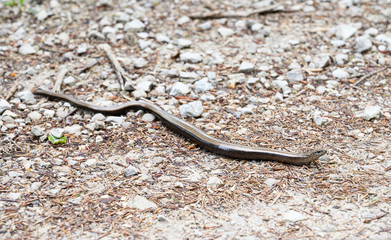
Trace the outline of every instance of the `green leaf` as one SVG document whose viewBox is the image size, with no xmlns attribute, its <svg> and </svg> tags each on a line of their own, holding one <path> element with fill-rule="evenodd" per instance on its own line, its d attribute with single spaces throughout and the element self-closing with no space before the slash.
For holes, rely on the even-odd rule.
<svg viewBox="0 0 391 240">
<path fill-rule="evenodd" d="M 50 143 L 55 144 L 62 144 L 66 143 L 66 137 L 64 136 L 60 138 L 56 138 L 55 136 L 51 135 L 49 135 L 48 139 Z"/>
</svg>

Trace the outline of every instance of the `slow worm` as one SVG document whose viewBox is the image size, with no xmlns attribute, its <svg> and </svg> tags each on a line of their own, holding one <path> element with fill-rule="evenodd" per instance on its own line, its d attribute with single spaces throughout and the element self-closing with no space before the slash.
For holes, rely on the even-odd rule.
<svg viewBox="0 0 391 240">
<path fill-rule="evenodd" d="M 232 158 L 251 160 L 266 160 L 275 161 L 297 165 L 301 165 L 311 163 L 327 152 L 324 150 L 317 150 L 305 153 L 298 153 L 288 152 L 265 148 L 252 147 L 229 143 L 223 141 L 210 136 L 194 126 L 164 111 L 155 105 L 152 104 L 145 101 L 134 101 L 125 103 L 117 106 L 107 107 L 103 107 L 80 101 L 70 96 L 41 89 L 38 89 L 33 92 L 36 95 L 40 95 L 69 102 L 74 105 L 81 108 L 92 111 L 110 115 L 119 115 L 125 113 L 130 110 L 144 110 L 153 113 L 156 117 L 160 119 L 165 126 L 191 140 L 201 147 L 206 149 L 211 152 Z"/>
</svg>

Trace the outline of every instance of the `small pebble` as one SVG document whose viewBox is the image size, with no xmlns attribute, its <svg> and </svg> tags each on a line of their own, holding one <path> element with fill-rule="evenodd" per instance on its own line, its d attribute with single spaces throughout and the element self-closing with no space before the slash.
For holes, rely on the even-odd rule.
<svg viewBox="0 0 391 240">
<path fill-rule="evenodd" d="M 204 109 L 201 101 L 194 101 L 187 104 L 184 104 L 179 107 L 180 114 L 183 116 L 194 117 L 200 117 Z"/>
<path fill-rule="evenodd" d="M 124 29 L 126 31 L 140 31 L 144 29 L 145 28 L 145 24 L 138 19 L 134 19 L 136 20 L 132 20 L 132 21 L 125 24 Z"/>
<path fill-rule="evenodd" d="M 332 72 L 332 76 L 336 78 L 341 79 L 348 78 L 349 76 L 349 74 L 344 70 L 339 68 L 337 69 Z"/>
<path fill-rule="evenodd" d="M 185 84 L 180 82 L 177 82 L 173 84 L 169 93 L 169 95 L 174 96 L 183 96 L 189 93 L 190 92 L 190 88 L 189 86 Z"/>
<path fill-rule="evenodd" d="M 239 71 L 241 73 L 252 73 L 254 70 L 255 65 L 254 64 L 250 62 L 245 61 L 240 64 L 238 72 Z"/>
<path fill-rule="evenodd" d="M 363 114 L 363 118 L 368 121 L 372 119 L 379 118 L 381 114 L 381 107 L 379 106 L 367 106 L 364 111 Z"/>
<path fill-rule="evenodd" d="M 52 135 L 56 138 L 60 138 L 63 137 L 65 130 L 62 128 L 54 128 L 50 130 L 50 135 Z"/>
<path fill-rule="evenodd" d="M 181 61 L 193 63 L 197 63 L 202 61 L 202 57 L 200 53 L 189 52 L 185 52 L 180 54 L 180 59 Z"/>
<path fill-rule="evenodd" d="M 35 54 L 36 52 L 35 48 L 29 43 L 25 43 L 24 45 L 23 43 L 19 49 L 19 53 L 23 55 L 26 55 Z"/>
<path fill-rule="evenodd" d="M 41 119 L 42 116 L 43 115 L 36 111 L 34 111 L 28 114 L 28 118 L 29 118 L 34 121 L 36 121 L 40 119 Z"/>
<path fill-rule="evenodd" d="M 139 170 L 133 166 L 131 165 L 127 167 L 124 171 L 124 175 L 125 177 L 129 177 L 133 175 L 135 175 L 139 173 Z"/>
</svg>

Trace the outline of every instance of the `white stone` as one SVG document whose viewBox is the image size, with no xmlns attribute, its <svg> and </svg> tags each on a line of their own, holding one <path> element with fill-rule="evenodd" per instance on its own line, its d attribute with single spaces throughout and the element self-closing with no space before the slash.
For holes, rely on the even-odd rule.
<svg viewBox="0 0 391 240">
<path fill-rule="evenodd" d="M 301 221 L 307 218 L 302 214 L 298 212 L 291 210 L 290 210 L 284 214 L 283 215 L 283 219 L 287 221 L 294 222 Z"/>
<path fill-rule="evenodd" d="M 141 90 L 145 92 L 150 92 L 153 86 L 153 83 L 149 81 L 139 81 L 141 82 L 137 83 L 136 89 L 139 90 Z"/>
<path fill-rule="evenodd" d="M 76 79 L 72 76 L 70 76 L 66 77 L 63 81 L 64 85 L 69 86 L 71 86 L 75 84 L 76 83 Z"/>
<path fill-rule="evenodd" d="M 141 90 L 138 90 L 138 89 L 134 91 L 130 94 L 136 99 L 138 99 L 147 97 L 147 93 L 145 91 Z"/>
<path fill-rule="evenodd" d="M 207 184 L 207 186 L 215 185 L 219 185 L 223 183 L 223 181 L 217 177 L 215 176 L 211 176 L 213 177 L 210 177 L 206 184 Z"/>
<path fill-rule="evenodd" d="M 286 76 L 287 76 L 288 81 L 291 83 L 295 82 L 299 82 L 303 80 L 304 79 L 301 71 L 302 70 L 296 69 L 289 71 Z"/>
<path fill-rule="evenodd" d="M 177 24 L 182 25 L 191 21 L 191 20 L 188 16 L 184 16 L 182 17 L 177 20 Z"/>
<path fill-rule="evenodd" d="M 159 42 L 164 43 L 168 43 L 170 42 L 170 38 L 168 36 L 161 34 L 157 34 L 156 37 L 156 41 Z"/>
<path fill-rule="evenodd" d="M 313 119 L 314 123 L 320 126 L 326 121 L 321 117 L 321 113 L 318 111 L 317 110 L 314 114 Z"/>
<path fill-rule="evenodd" d="M 135 68 L 141 68 L 145 67 L 148 63 L 144 58 L 138 58 L 134 60 L 133 64 Z"/>
<path fill-rule="evenodd" d="M 76 124 L 74 125 L 65 127 L 64 129 L 64 133 L 76 135 L 77 136 L 81 134 L 82 126 L 78 124 Z"/>
<path fill-rule="evenodd" d="M 204 78 L 200 80 L 195 82 L 194 84 L 195 90 L 198 93 L 204 92 L 209 90 L 212 89 L 213 89 L 213 85 L 209 82 L 207 78 Z"/>
<path fill-rule="evenodd" d="M 56 138 L 60 138 L 63 137 L 65 130 L 62 128 L 54 128 L 50 130 L 50 135 L 52 135 Z"/>
<path fill-rule="evenodd" d="M 360 36 L 362 37 L 357 37 L 355 40 L 356 44 L 356 48 L 355 46 L 356 52 L 357 52 L 361 53 L 370 50 L 372 47 L 372 43 L 370 39 L 366 36 Z"/>
<path fill-rule="evenodd" d="M 135 175 L 139 173 L 139 170 L 133 166 L 131 165 L 127 167 L 124 171 L 124 175 L 125 177 L 129 177 L 133 175 Z"/>
<path fill-rule="evenodd" d="M 142 116 L 142 120 L 148 122 L 153 122 L 155 118 L 155 115 L 148 113 L 147 113 Z"/>
<path fill-rule="evenodd" d="M 349 74 L 344 70 L 339 68 L 337 69 L 332 72 L 332 76 L 336 78 L 341 79 L 348 78 L 349 76 Z"/>
<path fill-rule="evenodd" d="M 234 34 L 234 31 L 232 29 L 224 27 L 219 27 L 221 28 L 217 28 L 219 29 L 217 30 L 220 35 L 224 38 L 225 38 Z"/>
<path fill-rule="evenodd" d="M 273 178 L 269 178 L 264 181 L 264 182 L 268 187 L 272 187 L 274 184 L 278 182 L 279 181 Z"/>
<path fill-rule="evenodd" d="M 33 182 L 31 185 L 30 189 L 32 190 L 30 191 L 35 191 L 39 189 L 42 184 L 42 182 Z"/>
<path fill-rule="evenodd" d="M 370 120 L 375 118 L 379 118 L 381 114 L 381 107 L 379 106 L 367 106 L 364 111 L 363 114 L 363 118 L 366 120 Z"/>
<path fill-rule="evenodd" d="M 108 123 L 114 123 L 120 125 L 124 122 L 125 118 L 126 117 L 116 116 L 108 116 L 105 121 Z"/>
<path fill-rule="evenodd" d="M 12 109 L 11 108 L 11 104 L 7 103 L 9 102 L 3 99 L 0 99 L 0 114 L 1 114 L 6 110 Z"/>
<path fill-rule="evenodd" d="M 29 118 L 34 121 L 39 120 L 42 116 L 42 114 L 38 113 L 40 112 L 34 111 L 28 114 L 28 118 Z"/>
<path fill-rule="evenodd" d="M 136 195 L 133 199 L 129 200 L 127 204 L 129 208 L 135 208 L 140 210 L 144 210 L 149 209 L 153 210 L 157 208 L 157 206 L 154 202 L 150 201 L 144 197 L 142 196 Z"/>
<path fill-rule="evenodd" d="M 43 136 L 44 134 L 44 130 L 39 126 L 35 126 L 33 127 L 32 127 L 31 131 L 35 137 L 36 136 L 39 137 L 39 136 Z"/>
<path fill-rule="evenodd" d="M 200 53 L 189 52 L 185 52 L 180 54 L 180 60 L 186 62 L 197 63 L 202 61 L 202 57 Z"/>
<path fill-rule="evenodd" d="M 200 117 L 204 109 L 201 101 L 194 101 L 187 104 L 184 104 L 179 107 L 180 114 L 183 116 L 194 117 Z"/>
<path fill-rule="evenodd" d="M 7 198 L 11 200 L 15 200 L 19 199 L 19 198 L 21 195 L 21 193 L 8 193 L 7 196 Z"/>
<path fill-rule="evenodd" d="M 252 63 L 247 61 L 243 61 L 240 65 L 238 71 L 241 73 L 252 73 L 254 70 L 255 64 Z"/>
<path fill-rule="evenodd" d="M 191 46 L 192 42 L 191 40 L 187 39 L 178 39 L 177 44 L 180 49 L 185 48 L 187 48 Z"/>
<path fill-rule="evenodd" d="M 132 20 L 132 21 L 125 24 L 124 29 L 126 31 L 140 31 L 144 29 L 145 28 L 145 24 L 138 19 L 136 19 Z"/>
<path fill-rule="evenodd" d="M 347 24 L 341 24 L 337 26 L 335 30 L 335 36 L 340 39 L 345 40 L 346 40 L 352 36 L 356 33 L 358 29 L 355 27 L 351 25 Z"/>
<path fill-rule="evenodd" d="M 190 87 L 187 85 L 181 82 L 177 82 L 175 83 L 174 83 L 170 90 L 169 95 L 174 96 L 182 96 L 188 94 L 190 91 Z"/>
<path fill-rule="evenodd" d="M 342 65 L 348 62 L 349 58 L 347 54 L 337 54 L 335 57 L 336 62 L 338 65 Z"/>
<path fill-rule="evenodd" d="M 29 43 L 25 43 L 21 45 L 19 49 L 19 53 L 23 55 L 26 55 L 35 54 L 36 52 L 35 48 Z"/>
</svg>

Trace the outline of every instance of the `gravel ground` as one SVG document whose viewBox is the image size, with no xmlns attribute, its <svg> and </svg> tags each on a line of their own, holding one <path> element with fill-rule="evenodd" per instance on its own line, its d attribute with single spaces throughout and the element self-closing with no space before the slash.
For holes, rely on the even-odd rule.
<svg viewBox="0 0 391 240">
<path fill-rule="evenodd" d="M 0 239 L 117 239 L 391 239 L 391 131 L 390 64 L 391 44 L 391 0 L 237 1 L 71 1 L 51 0 L 47 1 L 25 1 L 23 6 L 1 6 L 0 39 L 0 137 L 1 144 Z M 140 111 L 121 116 L 106 116 L 77 109 L 69 104 L 31 95 L 36 86 L 58 91 L 101 106 L 120 104 L 134 98 L 145 98 L 218 138 L 234 143 L 298 152 L 322 148 L 329 152 L 311 165 L 295 166 L 269 161 L 246 161 L 225 158 L 206 151 L 166 128 L 150 114 Z M 49 135 L 67 137 L 66 144 L 52 144 L 48 139 Z M 122 69 L 122 73 L 113 65 L 113 58 Z"/>
</svg>

